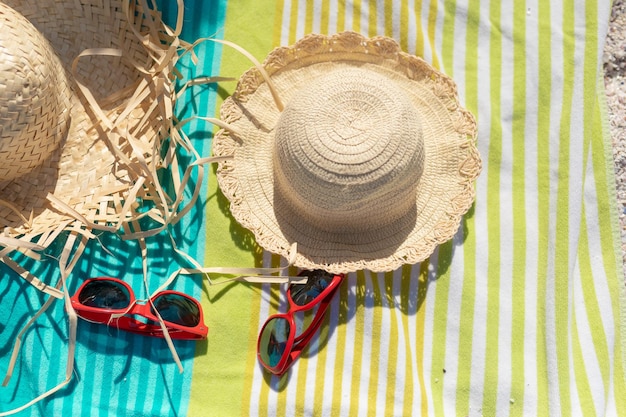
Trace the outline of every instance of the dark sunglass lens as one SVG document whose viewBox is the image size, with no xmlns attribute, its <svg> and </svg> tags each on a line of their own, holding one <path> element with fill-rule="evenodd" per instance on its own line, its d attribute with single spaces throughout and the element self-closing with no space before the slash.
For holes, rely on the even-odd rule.
<svg viewBox="0 0 626 417">
<path fill-rule="evenodd" d="M 130 295 L 124 286 L 116 282 L 108 280 L 97 280 L 88 282 L 79 294 L 79 302 L 86 306 L 107 309 L 122 309 L 128 307 L 130 300 Z"/>
<path fill-rule="evenodd" d="M 313 301 L 329 286 L 332 281 L 333 275 L 321 270 L 315 270 L 313 271 L 304 271 L 299 275 L 307 276 L 309 280 L 304 284 L 292 284 L 290 287 L 290 291 L 292 299 L 296 305 L 303 306 Z"/>
<path fill-rule="evenodd" d="M 274 318 L 267 322 L 260 336 L 259 349 L 260 357 L 264 364 L 270 367 L 276 367 L 284 355 L 290 331 L 290 324 L 285 318 Z"/>
<path fill-rule="evenodd" d="M 175 294 L 165 294 L 159 296 L 153 300 L 154 305 L 161 316 L 165 321 L 188 327 L 194 327 L 198 325 L 200 321 L 200 314 L 198 305 L 190 299 L 181 295 Z"/>
</svg>

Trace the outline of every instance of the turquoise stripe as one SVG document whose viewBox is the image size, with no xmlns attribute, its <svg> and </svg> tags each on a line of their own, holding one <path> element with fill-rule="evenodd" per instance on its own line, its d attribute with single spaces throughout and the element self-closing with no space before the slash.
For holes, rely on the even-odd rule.
<svg viewBox="0 0 626 417">
<path fill-rule="evenodd" d="M 16 416 L 62 415 L 99 416 L 124 415 L 187 415 L 196 342 L 174 341 L 185 371 L 180 375 L 164 340 L 136 335 L 79 320 L 74 379 L 70 385 L 57 394 L 24 411 Z M 65 379 L 67 347 L 67 320 L 62 301 L 58 300 L 26 335 L 22 352 L 9 387 L 1 389 L 0 411 L 17 408 Z M 82 260 L 68 280 L 69 290 L 72 294 L 86 277 L 104 275 L 115 276 L 127 280 L 139 299 L 145 297 L 139 248 L 135 242 L 123 242 L 117 237 L 101 234 L 102 245 L 115 256 L 105 252 L 96 241 L 90 242 Z M 2 321 L 2 342 L 0 356 L 4 371 L 12 346 L 12 339 L 26 321 L 43 304 L 42 296 L 0 264 L 0 312 L 5 318 L 12 317 L 10 321 Z M 181 37 L 188 41 L 220 33 L 224 23 L 225 1 L 206 2 L 201 0 L 185 0 L 185 26 Z M 205 169 L 205 183 L 198 204 L 182 222 L 171 229 L 180 248 L 202 263 L 205 250 L 204 234 L 196 234 L 196 230 L 204 230 L 203 203 L 206 199 L 206 182 L 211 166 Z M 162 234 L 149 240 L 149 251 L 153 256 L 148 265 L 150 290 L 156 289 L 179 264 L 186 264 L 174 253 L 168 235 Z M 207 42 L 196 50 L 201 59 L 195 69 L 184 59 L 178 66 L 185 77 L 219 74 L 220 46 Z M 194 88 L 194 105 L 179 105 L 176 110 L 178 117 L 215 115 L 216 88 Z M 209 155 L 211 126 L 193 122 L 186 131 L 204 132 L 191 137 L 198 152 L 205 157 Z M 179 278 L 172 288 L 201 298 L 201 277 Z M 53 284 L 59 275 L 48 261 L 34 266 L 36 273 Z M 166 21 L 175 22 L 176 0 L 161 0 L 158 5 Z"/>
</svg>

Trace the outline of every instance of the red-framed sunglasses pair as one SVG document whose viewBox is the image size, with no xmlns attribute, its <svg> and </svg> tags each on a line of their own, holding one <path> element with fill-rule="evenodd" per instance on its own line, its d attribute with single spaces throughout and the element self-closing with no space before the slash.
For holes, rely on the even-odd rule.
<svg viewBox="0 0 626 417">
<path fill-rule="evenodd" d="M 257 356 L 263 367 L 273 374 L 283 375 L 299 356 L 318 330 L 333 297 L 337 291 L 345 275 L 336 275 L 320 270 L 313 271 L 303 271 L 298 275 L 309 277 L 305 284 L 292 284 L 288 287 L 287 296 L 289 304 L 289 311 L 284 314 L 276 314 L 269 317 L 260 331 L 257 344 Z"/>
<path fill-rule="evenodd" d="M 131 288 L 125 281 L 110 277 L 99 277 L 86 280 L 71 298 L 72 305 L 78 316 L 88 321 L 104 324 L 127 331 L 155 337 L 164 337 L 164 333 L 154 310 L 158 311 L 167 328 L 169 336 L 173 339 L 182 339 L 186 340 L 205 339 L 209 329 L 204 323 L 202 308 L 199 302 L 193 298 L 183 293 L 169 290 L 162 291 L 151 297 L 149 302 L 143 303 L 138 303 Z M 114 313 L 122 316 L 113 318 Z"/>
</svg>

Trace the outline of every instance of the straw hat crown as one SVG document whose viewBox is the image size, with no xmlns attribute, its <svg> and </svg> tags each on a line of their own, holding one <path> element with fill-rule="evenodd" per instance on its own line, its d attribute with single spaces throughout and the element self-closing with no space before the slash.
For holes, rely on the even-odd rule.
<svg viewBox="0 0 626 417">
<path fill-rule="evenodd" d="M 0 138 L 0 181 L 11 180 L 26 174 L 38 166 L 58 149 L 68 130 L 70 99 L 69 87 L 60 61 L 43 35 L 24 16 L 0 2 L 0 14 L 12 25 L 3 25 L 3 29 L 0 33 L 0 73 L 4 82 L 0 91 L 0 124 L 2 132 Z"/>
<path fill-rule="evenodd" d="M 419 116 L 404 93 L 393 85 L 389 87 L 381 75 L 348 68 L 330 74 L 304 87 L 294 95 L 282 113 L 277 124 L 274 146 L 274 168 L 277 191 L 307 222 L 327 231 L 363 232 L 391 223 L 407 213 L 415 199 L 415 182 L 420 177 L 424 163 L 423 140 Z"/>
</svg>

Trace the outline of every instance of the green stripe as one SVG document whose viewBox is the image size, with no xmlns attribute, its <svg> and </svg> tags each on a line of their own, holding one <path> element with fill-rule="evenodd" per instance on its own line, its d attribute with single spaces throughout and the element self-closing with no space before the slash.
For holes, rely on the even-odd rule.
<svg viewBox="0 0 626 417">
<path fill-rule="evenodd" d="M 487 274 L 489 295 L 487 309 L 488 313 L 487 322 L 485 361 L 488 365 L 485 369 L 484 382 L 484 387 L 493 387 L 498 386 L 498 369 L 497 365 L 499 358 L 498 346 L 499 338 L 499 301 L 501 261 L 500 247 L 501 243 L 500 224 L 500 179 L 502 152 L 502 126 L 500 118 L 501 112 L 501 84 L 502 40 L 498 31 L 492 30 L 490 37 L 490 86 L 491 120 L 489 148 L 487 156 L 488 160 L 487 181 L 487 230 L 489 241 L 488 266 Z M 495 408 L 497 400 L 497 390 L 484 389 L 482 409 L 486 414 L 496 414 Z M 490 4 L 490 20 L 497 28 L 500 24 L 501 3 L 493 0 Z"/>
<path fill-rule="evenodd" d="M 421 17 L 422 0 L 414 0 L 414 10 L 416 21 L 416 34 L 415 55 L 420 57 L 424 57 L 424 47 L 425 43 L 424 40 L 424 36 L 422 28 L 423 25 Z"/>
<path fill-rule="evenodd" d="M 439 246 L 437 258 L 436 286 L 433 317 L 433 337 L 431 351 L 431 376 L 430 381 L 432 393 L 435 416 L 444 416 L 444 408 L 442 370 L 446 367 L 445 363 L 448 303 L 450 286 L 450 276 L 449 265 L 453 252 L 453 241 L 449 241 Z"/>
<path fill-rule="evenodd" d="M 455 37 L 454 39 L 456 7 L 456 1 L 449 1 L 444 3 L 443 29 L 442 38 L 441 55 L 436 66 L 433 59 L 433 66 L 445 72 L 448 76 L 453 77 L 454 45 Z"/>
<path fill-rule="evenodd" d="M 537 99 L 538 108 L 537 123 L 537 209 L 538 230 L 536 235 L 538 248 L 537 273 L 537 290 L 536 333 L 537 348 L 536 352 L 537 380 L 537 415 L 547 415 L 549 411 L 548 396 L 547 363 L 546 328 L 545 330 L 546 316 L 545 306 L 546 298 L 546 286 L 548 278 L 547 273 L 550 261 L 548 255 L 550 251 L 549 231 L 550 217 L 550 134 L 551 112 L 543 109 L 551 104 L 552 88 L 552 80 L 551 43 L 552 29 L 550 24 L 551 18 L 550 1 L 538 1 L 538 8 L 538 65 L 540 69 L 538 76 L 538 85 L 539 91 Z"/>
<path fill-rule="evenodd" d="M 225 287 L 205 288 L 202 294 L 202 306 L 210 306 L 227 292 L 230 300 L 238 300 L 238 303 L 220 302 L 218 308 L 206 308 L 205 320 L 209 328 L 208 342 L 198 342 L 197 353 L 194 363 L 189 416 L 204 415 L 206 411 L 208 393 L 210 393 L 211 408 L 217 410 L 233 410 L 233 401 L 240 405 L 242 397 L 248 399 L 243 407 L 246 412 L 250 392 L 243 392 L 248 378 L 244 376 L 252 370 L 247 360 L 242 360 L 241 352 L 247 352 L 251 344 L 249 336 L 250 316 L 257 316 L 260 300 L 258 287 L 236 284 Z M 205 266 L 240 266 L 261 265 L 261 260 L 257 252 L 241 244 L 254 241 L 252 234 L 241 227 L 224 214 L 228 206 L 228 202 L 218 189 L 215 175 L 210 175 L 208 184 L 206 213 L 207 217 L 206 241 L 207 251 Z M 269 28 L 275 25 L 275 8 L 264 6 L 253 0 L 245 0 L 227 3 L 224 27 L 224 38 L 241 45 L 261 61 L 273 47 L 271 36 L 250 36 L 248 29 L 264 21 Z M 219 75 L 238 78 L 243 72 L 252 66 L 248 60 L 235 51 L 224 47 Z M 226 94 L 231 95 L 236 83 L 222 83 L 221 87 L 226 89 Z M 241 346 L 235 351 L 225 351 L 223 346 Z M 224 95 L 220 94 L 216 107 L 220 107 Z M 239 324 L 235 330 L 232 326 L 233 320 Z M 222 365 L 228 360 L 228 368 Z M 232 383 L 224 384 L 225 379 Z M 236 234 L 237 240 L 232 239 Z"/>
<path fill-rule="evenodd" d="M 570 167 L 570 141 L 574 83 L 574 65 L 575 53 L 574 34 L 575 28 L 574 5 L 569 2 L 563 2 L 563 40 L 562 44 L 563 62 L 562 72 L 563 80 L 562 112 L 560 122 L 559 143 L 557 199 L 556 204 L 556 232 L 554 270 L 554 288 L 553 301 L 555 305 L 555 333 L 559 394 L 562 415 L 571 415 L 570 368 L 570 348 L 569 344 L 570 312 L 572 301 L 569 297 L 570 289 L 570 275 L 569 260 L 570 230 L 569 226 L 570 210 L 569 198 L 571 192 L 579 192 L 569 189 Z"/>
<path fill-rule="evenodd" d="M 432 0 L 429 6 L 428 20 L 428 24 L 427 28 L 428 38 L 432 52 L 432 64 L 435 68 L 439 68 L 439 60 L 436 53 L 435 48 L 435 37 L 436 21 L 437 15 L 438 1 Z"/>
<path fill-rule="evenodd" d="M 519 0 L 514 3 L 513 36 L 514 47 L 513 92 L 512 147 L 512 177 L 513 231 L 512 248 L 514 249 L 512 271 L 512 305 L 511 360 L 511 391 L 510 395 L 514 402 L 510 404 L 511 410 L 511 415 L 520 415 L 523 410 L 523 403 L 526 384 L 525 377 L 525 352 L 524 345 L 526 312 L 525 305 L 527 231 L 526 224 L 526 182 L 525 161 L 526 125 L 526 63 L 526 15 L 527 9 L 525 0 Z"/>
</svg>

